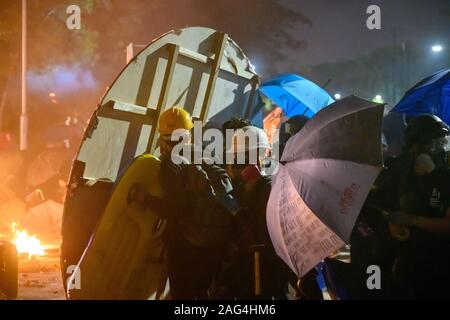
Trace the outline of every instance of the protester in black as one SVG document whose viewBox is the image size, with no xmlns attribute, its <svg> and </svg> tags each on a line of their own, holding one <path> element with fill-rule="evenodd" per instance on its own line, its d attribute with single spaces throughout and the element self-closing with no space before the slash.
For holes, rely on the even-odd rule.
<svg viewBox="0 0 450 320">
<path fill-rule="evenodd" d="M 422 115 L 413 119 L 407 128 L 405 135 L 407 148 L 401 156 L 392 161 L 388 169 L 380 176 L 377 187 L 371 200 L 389 213 L 389 219 L 388 229 L 394 239 L 399 240 L 392 247 L 395 252 L 395 258 L 392 265 L 393 279 L 393 290 L 395 298 L 417 298 L 421 299 L 450 297 L 448 288 L 450 283 L 450 172 L 447 163 L 445 149 L 449 132 L 448 126 L 435 116 L 427 115 Z M 379 233 L 383 232 L 380 227 Z"/>
<path fill-rule="evenodd" d="M 225 297 L 229 298 L 252 299 L 256 298 L 263 299 L 285 299 L 289 277 L 292 273 L 289 269 L 277 255 L 274 249 L 267 229 L 266 216 L 266 208 L 271 188 L 270 178 L 262 175 L 260 170 L 263 157 L 270 147 L 267 137 L 262 129 L 250 126 L 236 130 L 231 143 L 232 163 L 228 163 L 226 168 L 233 182 L 234 192 L 239 203 L 243 209 L 238 214 L 236 218 L 235 235 L 232 239 L 235 248 L 233 261 L 228 271 L 229 277 L 225 280 L 228 292 Z M 245 140 L 245 136 L 251 138 Z"/>
</svg>

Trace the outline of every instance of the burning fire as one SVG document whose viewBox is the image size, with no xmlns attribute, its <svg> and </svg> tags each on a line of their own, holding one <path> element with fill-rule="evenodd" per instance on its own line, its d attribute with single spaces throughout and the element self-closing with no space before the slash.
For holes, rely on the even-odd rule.
<svg viewBox="0 0 450 320">
<path fill-rule="evenodd" d="M 19 254 L 28 254 L 29 259 L 33 256 L 43 256 L 45 253 L 45 249 L 43 245 L 41 245 L 40 240 L 34 235 L 29 236 L 27 231 L 18 227 L 17 223 L 12 223 L 11 227 L 13 235 L 13 241 L 16 246 L 17 250 Z"/>
</svg>

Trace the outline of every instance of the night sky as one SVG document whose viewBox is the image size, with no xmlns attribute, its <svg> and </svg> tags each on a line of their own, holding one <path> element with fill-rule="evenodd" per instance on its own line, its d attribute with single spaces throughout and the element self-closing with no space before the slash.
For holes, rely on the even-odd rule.
<svg viewBox="0 0 450 320">
<path fill-rule="evenodd" d="M 246 52 L 264 80 L 283 73 L 297 73 L 322 85 L 327 84 L 327 90 L 344 94 L 357 93 L 369 98 L 380 92 L 391 104 L 399 99 L 405 90 L 424 77 L 450 65 L 450 0 L 209 0 L 160 0 L 96 1 L 97 6 L 91 15 L 83 11 L 82 23 L 90 33 L 82 33 L 76 37 L 64 27 L 66 15 L 65 8 L 68 4 L 90 2 L 78 0 L 31 0 L 29 4 L 29 67 L 29 88 L 31 93 L 36 92 L 48 103 L 48 93 L 56 88 L 61 96 L 73 94 L 69 99 L 59 99 L 60 104 L 74 105 L 73 99 L 83 96 L 83 105 L 95 106 L 99 97 L 122 69 L 125 61 L 125 48 L 128 43 L 146 44 L 168 30 L 187 26 L 200 25 L 226 31 Z M 8 105 L 12 108 L 20 103 L 20 2 L 15 0 L 0 0 L 0 36 L 9 40 L 9 55 L 0 40 L 0 57 L 11 61 L 15 84 L 9 93 Z M 368 30 L 366 24 L 368 16 L 366 12 L 368 6 L 375 4 L 381 7 L 381 30 Z M 403 42 L 408 43 L 410 62 L 402 64 L 402 55 L 390 52 L 392 59 L 382 60 L 377 53 L 378 49 L 400 48 Z M 7 75 L 9 67 L 7 62 L 0 66 L 0 93 L 3 88 L 2 76 Z M 437 54 L 430 52 L 433 44 L 444 45 L 444 52 Z M 74 81 L 57 82 L 58 77 L 66 76 Z M 91 99 L 79 94 L 79 90 L 91 93 Z M 366 68 L 345 67 L 347 62 Z M 384 69 L 388 70 L 377 77 L 374 71 Z M 295 40 L 307 43 L 303 46 L 295 46 Z M 293 15 L 278 3 L 299 14 Z M 292 38 L 280 36 L 284 32 L 291 34 Z M 368 62 L 366 56 L 376 57 Z M 79 76 L 87 81 L 83 82 L 78 81 Z M 394 88 L 385 88 L 388 83 Z M 110 17 L 120 17 L 115 20 Z"/>
<path fill-rule="evenodd" d="M 386 0 L 382 1 L 352 0 L 281 0 L 287 7 L 300 11 L 312 21 L 313 27 L 304 26 L 298 27 L 299 38 L 307 39 L 308 43 L 306 50 L 296 53 L 303 64 L 315 64 L 350 59 L 369 52 L 379 47 L 392 45 L 394 41 L 394 34 L 397 33 L 397 42 L 408 41 L 428 49 L 435 43 L 446 43 L 450 46 L 450 15 L 443 15 L 444 9 L 450 10 L 450 0 Z M 366 25 L 367 15 L 366 10 L 370 4 L 380 5 L 381 11 L 381 30 L 367 30 Z"/>
</svg>

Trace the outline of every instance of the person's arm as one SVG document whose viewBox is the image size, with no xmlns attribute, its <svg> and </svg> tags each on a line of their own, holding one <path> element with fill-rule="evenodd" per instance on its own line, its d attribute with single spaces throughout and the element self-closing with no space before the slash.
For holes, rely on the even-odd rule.
<svg viewBox="0 0 450 320">
<path fill-rule="evenodd" d="M 167 206 L 163 198 L 157 197 L 150 194 L 146 194 L 143 204 L 146 207 L 156 211 L 154 212 L 162 217 L 167 218 Z"/>
<path fill-rule="evenodd" d="M 411 215 L 401 211 L 392 212 L 389 216 L 390 222 L 398 226 L 410 227 L 414 227 L 428 231 L 434 233 L 446 234 L 450 233 L 450 207 L 447 209 L 446 216 L 441 218 L 434 218 L 418 215 Z"/>
<path fill-rule="evenodd" d="M 175 218 L 178 214 L 182 214 L 185 207 L 186 195 L 184 186 L 185 180 L 183 173 L 184 167 L 169 163 L 165 163 L 163 168 L 162 166 L 163 175 L 160 180 L 164 195 L 164 197 L 158 197 L 151 194 L 137 184 L 133 186 L 130 191 L 128 201 L 133 201 L 138 203 L 143 206 L 152 210 L 159 216 L 166 219 Z"/>
<path fill-rule="evenodd" d="M 160 177 L 161 186 L 163 190 L 163 197 L 160 201 L 156 200 L 151 206 L 157 210 L 161 210 L 161 215 L 169 219 L 173 219 L 177 220 L 186 214 L 185 210 L 186 210 L 189 199 L 189 195 L 186 188 L 186 183 L 188 179 L 187 174 L 187 164 L 175 164 L 169 161 L 161 164 L 161 171 L 162 175 Z M 154 206 L 160 206 L 158 209 Z M 149 201 L 153 201 L 156 199 L 152 199 Z"/>
<path fill-rule="evenodd" d="M 446 234 L 450 233 L 450 208 L 447 208 L 447 215 L 442 218 L 431 218 L 423 216 L 412 216 L 411 222 L 411 226 L 419 228 L 430 232 Z"/>
<path fill-rule="evenodd" d="M 167 206 L 162 198 L 154 196 L 149 193 L 144 189 L 137 184 L 134 184 L 131 189 L 128 196 L 128 202 L 135 202 L 146 208 L 149 208 L 154 211 L 163 218 L 166 218 L 167 214 Z"/>
</svg>

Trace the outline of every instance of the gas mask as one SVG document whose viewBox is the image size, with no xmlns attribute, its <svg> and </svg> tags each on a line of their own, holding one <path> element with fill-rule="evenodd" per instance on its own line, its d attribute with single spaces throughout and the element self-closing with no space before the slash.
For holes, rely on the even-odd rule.
<svg viewBox="0 0 450 320">
<path fill-rule="evenodd" d="M 416 157 L 414 169 L 417 175 L 422 176 L 430 173 L 434 171 L 436 167 L 436 165 L 431 156 L 427 153 L 421 153 Z"/>
<path fill-rule="evenodd" d="M 448 137 L 442 137 L 430 140 L 427 144 L 423 145 L 418 156 L 417 156 L 415 164 L 415 168 L 416 172 L 420 175 L 431 173 L 437 167 L 442 167 L 447 166 L 448 162 L 448 153 L 450 145 Z"/>
<path fill-rule="evenodd" d="M 449 140 L 447 136 L 446 136 L 430 140 L 427 144 L 425 144 L 422 148 L 424 152 L 429 154 L 432 156 L 440 154 L 445 152 L 449 150 Z"/>
</svg>

